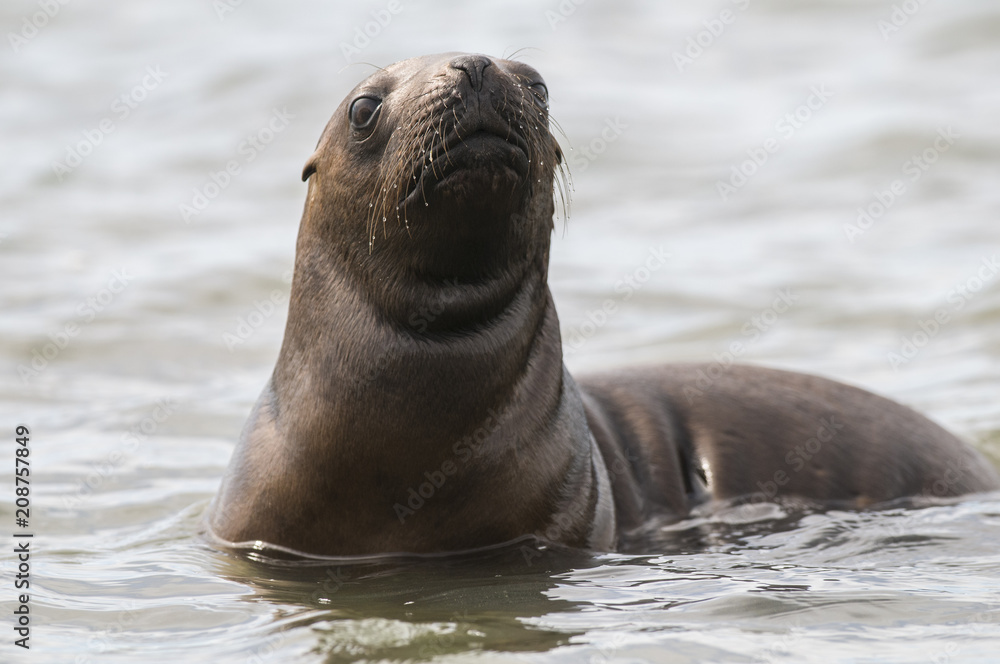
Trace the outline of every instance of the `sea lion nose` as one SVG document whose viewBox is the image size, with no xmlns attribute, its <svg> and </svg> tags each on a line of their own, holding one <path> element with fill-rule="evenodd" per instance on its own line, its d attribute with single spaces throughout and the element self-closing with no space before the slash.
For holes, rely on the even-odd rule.
<svg viewBox="0 0 1000 664">
<path fill-rule="evenodd" d="M 469 78 L 473 89 L 478 92 L 481 88 L 483 79 L 483 71 L 493 63 L 488 57 L 481 55 L 463 55 L 454 59 L 450 62 L 450 66 L 455 69 L 465 71 Z"/>
</svg>

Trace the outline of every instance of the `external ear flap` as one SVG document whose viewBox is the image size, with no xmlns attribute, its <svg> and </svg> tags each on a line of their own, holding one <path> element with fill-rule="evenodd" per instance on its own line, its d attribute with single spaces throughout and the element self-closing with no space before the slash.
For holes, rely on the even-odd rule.
<svg viewBox="0 0 1000 664">
<path fill-rule="evenodd" d="M 302 172 L 302 181 L 305 182 L 312 174 L 316 172 L 316 163 L 318 159 L 319 152 L 317 151 L 310 156 L 305 165 Z"/>
</svg>

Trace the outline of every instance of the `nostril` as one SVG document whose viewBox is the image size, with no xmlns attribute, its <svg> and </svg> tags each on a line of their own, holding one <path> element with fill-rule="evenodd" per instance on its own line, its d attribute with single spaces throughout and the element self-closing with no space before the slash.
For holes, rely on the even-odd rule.
<svg viewBox="0 0 1000 664">
<path fill-rule="evenodd" d="M 486 67 L 490 66 L 492 62 L 488 57 L 480 55 L 464 55 L 458 57 L 451 61 L 450 66 L 455 69 L 465 71 L 474 90 L 478 91 L 481 89 L 483 78 L 483 73 Z"/>
</svg>

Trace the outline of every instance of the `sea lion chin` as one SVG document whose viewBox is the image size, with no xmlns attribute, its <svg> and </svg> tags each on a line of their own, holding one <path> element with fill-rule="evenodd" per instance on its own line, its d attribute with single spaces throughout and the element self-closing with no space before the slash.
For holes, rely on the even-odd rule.
<svg viewBox="0 0 1000 664">
<path fill-rule="evenodd" d="M 301 176 L 310 183 L 297 242 L 287 328 L 275 369 L 251 413 L 207 519 L 215 540 L 236 547 L 260 542 L 309 555 L 454 552 L 496 545 L 531 535 L 569 546 L 605 551 L 650 548 L 640 535 L 712 501 L 738 499 L 790 497 L 861 507 L 905 496 L 945 497 L 1000 488 L 996 472 L 975 450 L 917 413 L 868 392 L 813 376 L 736 365 L 705 381 L 705 365 L 669 365 L 590 376 L 578 385 L 564 368 L 559 326 L 547 281 L 556 176 L 563 156 L 548 128 L 548 91 L 540 74 L 523 63 L 477 55 L 450 53 L 406 60 L 377 71 L 353 90 L 333 114 Z"/>
</svg>

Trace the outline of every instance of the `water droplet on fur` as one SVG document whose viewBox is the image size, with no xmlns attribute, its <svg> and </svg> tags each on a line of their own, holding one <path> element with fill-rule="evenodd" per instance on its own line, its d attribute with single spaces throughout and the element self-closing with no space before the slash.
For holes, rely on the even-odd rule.
<svg viewBox="0 0 1000 664">
<path fill-rule="evenodd" d="M 425 202 L 425 207 L 429 207 L 429 203 Z"/>
</svg>

